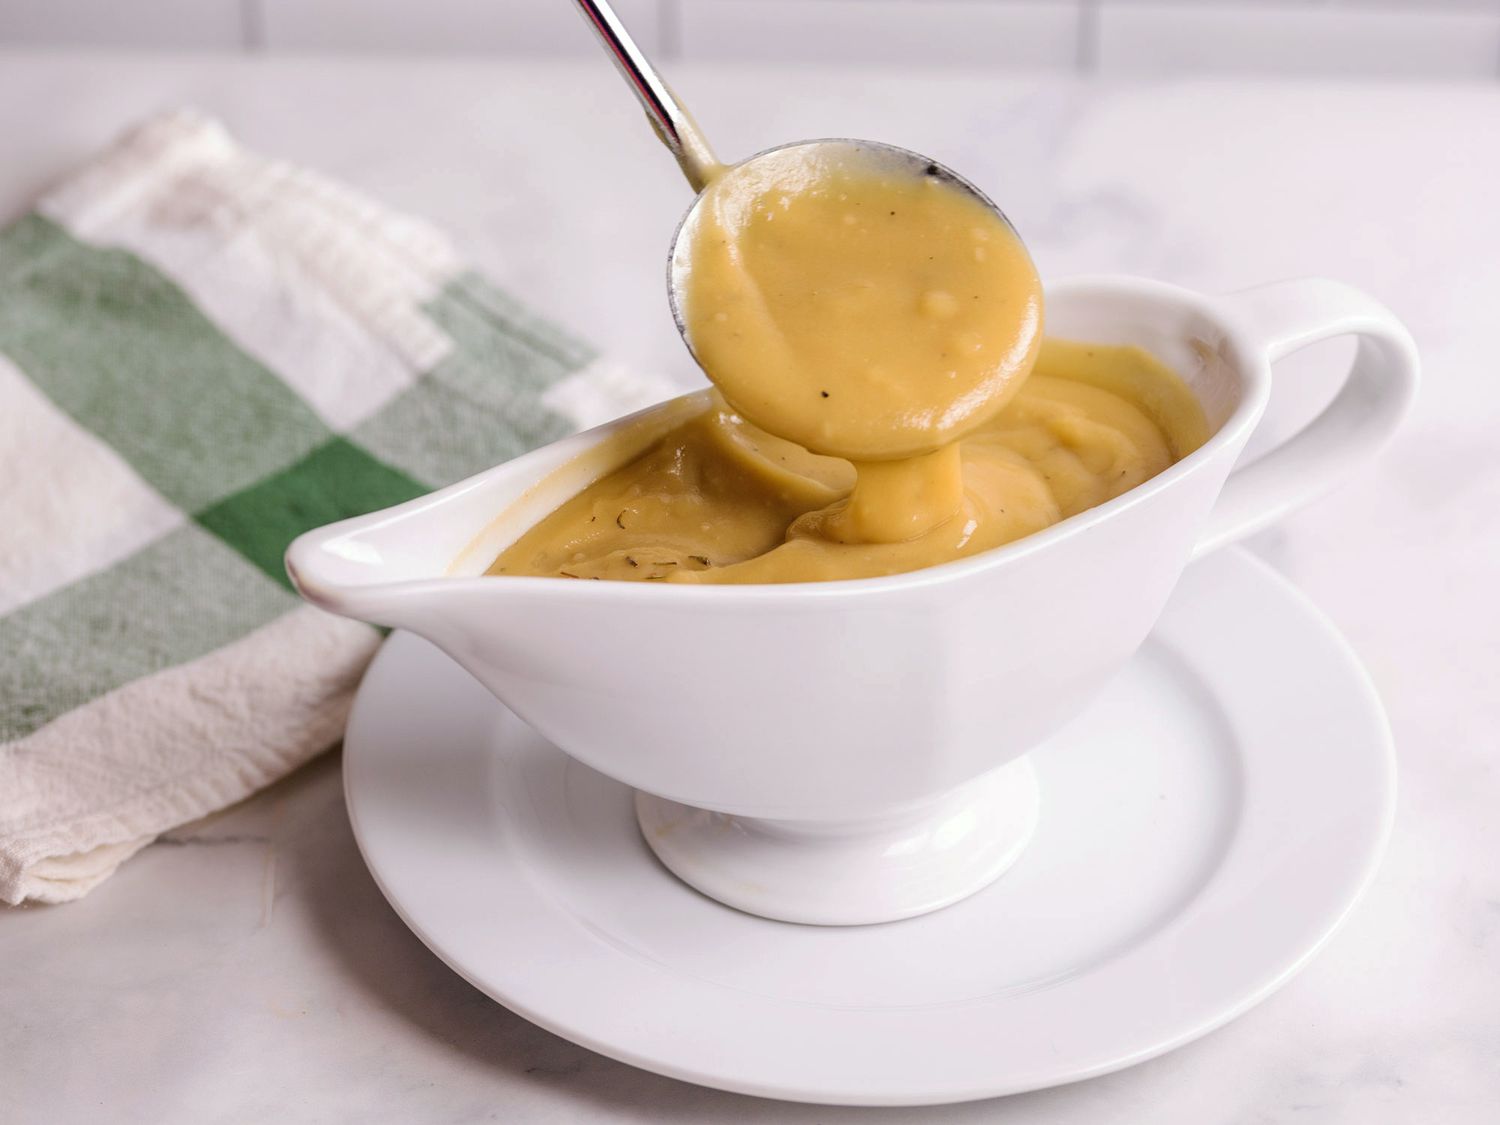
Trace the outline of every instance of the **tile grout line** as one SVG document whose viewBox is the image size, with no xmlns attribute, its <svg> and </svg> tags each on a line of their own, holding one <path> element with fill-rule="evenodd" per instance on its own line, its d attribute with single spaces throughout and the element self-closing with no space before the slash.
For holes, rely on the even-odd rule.
<svg viewBox="0 0 1500 1125">
<path fill-rule="evenodd" d="M 675 61 L 682 57 L 680 0 L 658 0 L 658 32 L 659 42 L 658 51 L 663 61 Z"/>
<path fill-rule="evenodd" d="M 266 48 L 263 0 L 239 0 L 240 23 L 242 48 L 246 53 L 263 53 Z"/>
<path fill-rule="evenodd" d="M 1077 29 L 1078 37 L 1075 61 L 1075 71 L 1081 75 L 1092 75 L 1098 72 L 1099 50 L 1100 15 L 1099 9 L 1101 0 L 1079 0 Z"/>
</svg>

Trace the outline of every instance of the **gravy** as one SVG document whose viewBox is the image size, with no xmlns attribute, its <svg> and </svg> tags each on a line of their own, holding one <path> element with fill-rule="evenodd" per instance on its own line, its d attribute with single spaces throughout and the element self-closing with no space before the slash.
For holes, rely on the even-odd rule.
<svg viewBox="0 0 1500 1125">
<path fill-rule="evenodd" d="M 910 571 L 997 547 L 1118 496 L 1163 470 L 1207 440 L 1207 424 L 1196 398 L 1177 376 L 1140 349 L 1048 340 L 1042 344 L 1035 368 L 1008 404 L 972 434 L 929 455 L 938 462 L 913 473 L 883 473 L 811 452 L 759 430 L 722 401 L 668 433 L 635 460 L 592 484 L 535 525 L 502 553 L 486 573 L 697 583 L 772 583 L 869 577 Z M 922 513 L 945 510 L 952 504 L 953 514 L 929 525 Z"/>
<path fill-rule="evenodd" d="M 1106 501 L 1159 473 L 1205 441 L 1207 426 L 1194 395 L 1173 374 L 1140 349 L 1042 341 L 1042 288 L 1024 245 L 1002 218 L 964 188 L 940 175 L 884 175 L 853 167 L 846 157 L 817 156 L 758 178 L 724 169 L 708 186 L 699 206 L 681 314 L 694 352 L 718 391 L 713 407 L 667 434 L 636 459 L 585 489 L 525 533 L 496 559 L 487 574 L 699 583 L 776 583 L 869 577 L 913 570 L 991 549 Z"/>
</svg>

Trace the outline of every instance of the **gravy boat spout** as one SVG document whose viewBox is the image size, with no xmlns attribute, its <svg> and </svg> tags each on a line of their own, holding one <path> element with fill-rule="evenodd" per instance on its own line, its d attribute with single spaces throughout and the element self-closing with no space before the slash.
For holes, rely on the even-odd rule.
<svg viewBox="0 0 1500 1125">
<path fill-rule="evenodd" d="M 297 538 L 286 551 L 285 566 L 295 588 L 306 600 L 332 612 L 376 624 L 409 629 L 448 649 L 470 635 L 473 625 L 459 618 L 449 630 L 442 626 L 450 613 L 466 613 L 471 602 L 487 607 L 539 597 L 546 602 L 557 597 L 552 580 L 482 578 L 483 571 L 503 547 L 579 489 L 639 453 L 674 425 L 707 406 L 707 391 L 666 402 L 536 450 L 446 488 L 393 507 L 319 528 Z"/>
<path fill-rule="evenodd" d="M 1375 451 L 1399 422 L 1416 384 L 1416 356 L 1405 328 L 1371 298 L 1333 281 L 1291 281 L 1217 299 L 1138 279 L 1100 277 L 1048 287 L 1048 331 L 1057 337 L 1142 346 L 1178 372 L 1200 399 L 1214 435 L 1196 452 L 1124 495 L 1007 546 L 938 567 L 878 579 L 762 586 L 705 586 L 482 575 L 497 553 L 556 506 L 708 404 L 704 394 L 686 396 L 528 454 L 421 499 L 304 534 L 287 551 L 287 569 L 303 597 L 335 613 L 411 630 L 435 642 L 536 730 L 574 758 L 639 790 L 638 811 L 647 840 L 671 869 L 714 897 L 760 914 L 803 922 L 865 922 L 901 917 L 955 901 L 996 877 L 1020 852 L 1038 812 L 1027 753 L 1080 711 L 1147 636 L 1189 559 L 1272 521 Z M 1268 401 L 1271 360 L 1319 339 L 1353 333 L 1361 344 L 1343 391 L 1310 426 L 1231 477 L 1231 470 Z"/>
</svg>

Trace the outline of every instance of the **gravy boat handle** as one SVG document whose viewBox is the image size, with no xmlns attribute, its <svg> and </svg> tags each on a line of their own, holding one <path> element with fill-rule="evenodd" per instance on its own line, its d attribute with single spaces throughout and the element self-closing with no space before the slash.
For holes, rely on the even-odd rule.
<svg viewBox="0 0 1500 1125">
<path fill-rule="evenodd" d="M 1247 289 L 1220 299 L 1224 314 L 1264 351 L 1268 364 L 1318 342 L 1345 335 L 1357 336 L 1356 357 L 1336 397 L 1305 427 L 1255 461 L 1231 472 L 1192 551 L 1194 559 L 1265 527 L 1331 488 L 1356 466 L 1374 456 L 1391 437 L 1411 405 L 1418 383 L 1420 362 L 1412 335 L 1393 313 L 1369 295 L 1344 283 L 1323 279 L 1299 279 Z"/>
</svg>

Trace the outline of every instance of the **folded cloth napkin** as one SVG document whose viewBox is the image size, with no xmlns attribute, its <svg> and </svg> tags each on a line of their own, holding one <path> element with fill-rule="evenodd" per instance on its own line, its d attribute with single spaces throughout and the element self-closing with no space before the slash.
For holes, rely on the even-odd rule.
<svg viewBox="0 0 1500 1125">
<path fill-rule="evenodd" d="M 412 497 L 564 434 L 666 396 L 670 383 L 617 369 L 465 268 L 449 241 L 425 224 L 390 212 L 319 176 L 246 152 L 218 124 L 183 111 L 139 127 L 0 234 L 0 900 L 61 902 L 82 896 L 160 832 L 238 801 L 335 744 L 379 632 L 300 603 L 283 573 L 282 552 L 297 533 Z"/>
</svg>

